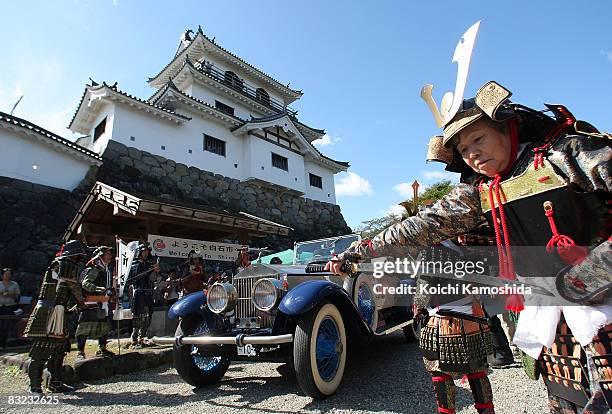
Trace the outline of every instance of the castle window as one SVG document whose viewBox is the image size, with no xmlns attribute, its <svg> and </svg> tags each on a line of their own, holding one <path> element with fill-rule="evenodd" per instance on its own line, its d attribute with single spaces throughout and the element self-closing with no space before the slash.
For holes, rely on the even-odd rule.
<svg viewBox="0 0 612 414">
<path fill-rule="evenodd" d="M 205 134 L 204 135 L 204 151 L 211 152 L 222 156 L 226 156 L 226 142 Z"/>
<path fill-rule="evenodd" d="M 265 104 L 266 105 L 270 105 L 270 97 L 268 93 L 262 88 L 257 88 L 256 91 L 256 99 Z"/>
<path fill-rule="evenodd" d="M 104 134 L 106 125 L 107 118 L 106 117 L 95 127 L 94 131 L 94 135 L 93 139 L 94 143 L 98 138 Z"/>
<path fill-rule="evenodd" d="M 244 83 L 234 72 L 230 71 L 226 71 L 224 74 L 224 78 L 223 82 L 227 85 L 235 89 L 238 89 L 242 91 L 244 88 Z"/>
<path fill-rule="evenodd" d="M 322 189 L 322 177 L 309 173 L 309 176 L 310 186 L 316 187 Z"/>
<path fill-rule="evenodd" d="M 287 158 L 277 154 L 271 152 L 272 156 L 272 166 L 283 170 L 288 171 L 288 160 Z"/>
<path fill-rule="evenodd" d="M 217 101 L 215 101 L 215 105 L 216 109 L 233 116 L 234 114 L 234 108 L 221 102 Z"/>
</svg>

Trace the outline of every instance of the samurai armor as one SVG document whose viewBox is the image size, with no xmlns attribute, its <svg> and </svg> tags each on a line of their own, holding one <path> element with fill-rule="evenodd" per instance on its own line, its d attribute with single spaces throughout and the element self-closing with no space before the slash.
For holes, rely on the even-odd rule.
<svg viewBox="0 0 612 414">
<path fill-rule="evenodd" d="M 558 325 L 554 343 L 549 349 L 545 347 L 538 361 L 538 367 L 550 394 L 572 403 L 579 407 L 584 407 L 591 396 L 591 386 L 586 352 L 575 339 L 563 317 Z M 612 368 L 612 353 L 610 343 L 612 336 L 612 324 L 601 329 L 591 345 L 587 347 L 592 359 L 596 371 L 594 380 L 598 382 L 608 406 L 612 408 Z"/>
<path fill-rule="evenodd" d="M 450 373 L 463 373 L 483 371 L 486 367 L 488 356 L 493 353 L 493 349 L 489 326 L 457 318 L 434 316 L 429 319 L 426 326 L 421 330 L 420 345 L 428 371 L 440 371 Z M 478 305 L 474 305 L 476 316 L 483 316 L 482 308 Z"/>
</svg>

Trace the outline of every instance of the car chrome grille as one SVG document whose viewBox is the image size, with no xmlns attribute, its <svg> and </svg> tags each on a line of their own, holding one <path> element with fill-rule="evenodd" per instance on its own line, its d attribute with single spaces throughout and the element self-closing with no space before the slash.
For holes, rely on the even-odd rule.
<svg viewBox="0 0 612 414">
<path fill-rule="evenodd" d="M 259 318 L 259 327 L 264 328 L 271 328 L 273 324 L 273 316 L 267 313 L 257 310 L 251 300 L 251 294 L 253 286 L 258 280 L 267 277 L 265 276 L 249 276 L 245 277 L 233 277 L 233 284 L 237 291 L 237 300 L 235 310 L 235 316 L 241 320 L 251 318 Z"/>
</svg>

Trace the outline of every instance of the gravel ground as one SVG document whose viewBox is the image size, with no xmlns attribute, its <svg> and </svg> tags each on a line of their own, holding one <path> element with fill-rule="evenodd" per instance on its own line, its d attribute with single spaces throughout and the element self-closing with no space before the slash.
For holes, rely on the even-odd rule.
<svg viewBox="0 0 612 414">
<path fill-rule="evenodd" d="M 394 334 L 376 341 L 371 346 L 349 359 L 343 383 L 337 394 L 323 401 L 314 401 L 302 394 L 293 375 L 282 376 L 288 366 L 276 363 L 234 363 L 220 384 L 209 388 L 197 390 L 182 381 L 173 368 L 167 367 L 94 382 L 72 395 L 60 395 L 60 405 L 52 410 L 63 413 L 145 413 L 149 414 L 186 412 L 201 413 L 276 413 L 280 414 L 300 412 L 311 413 L 436 413 L 435 401 L 429 376 L 424 370 L 417 344 L 406 344 L 402 334 Z M 494 401 L 497 414 L 547 413 L 545 389 L 543 383 L 529 380 L 518 366 L 494 371 L 491 376 L 494 392 Z M 1 401 L 0 412 L 8 413 L 29 412 L 49 412 L 49 408 L 16 407 L 7 405 L 6 394 L 24 395 L 27 389 L 27 376 L 7 369 L 0 376 Z M 468 384 L 459 384 L 457 391 L 457 414 L 476 413 Z"/>
</svg>

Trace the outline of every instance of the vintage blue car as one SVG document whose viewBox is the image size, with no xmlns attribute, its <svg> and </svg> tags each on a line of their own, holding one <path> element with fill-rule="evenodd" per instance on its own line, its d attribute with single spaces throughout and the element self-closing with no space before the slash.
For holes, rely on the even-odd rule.
<svg viewBox="0 0 612 414">
<path fill-rule="evenodd" d="M 347 355 L 351 347 L 397 330 L 403 330 L 408 340 L 413 342 L 418 336 L 418 327 L 414 327 L 411 310 L 412 298 L 408 295 L 391 295 L 382 293 L 382 286 L 396 287 L 413 283 L 412 279 L 405 280 L 387 275 L 380 279 L 374 278 L 372 273 L 363 272 L 354 278 L 343 279 L 325 272 L 320 262 L 303 265 L 279 265 L 253 264 L 234 276 L 231 283 L 216 283 L 205 292 L 192 293 L 173 305 L 169 311 L 169 318 L 181 318 L 174 337 L 154 337 L 154 343 L 174 345 L 174 365 L 180 376 L 188 383 L 196 387 L 207 386 L 220 381 L 233 360 L 256 360 L 274 362 L 288 362 L 294 367 L 298 382 L 304 393 L 316 399 L 324 398 L 335 393 L 342 381 Z"/>
</svg>

